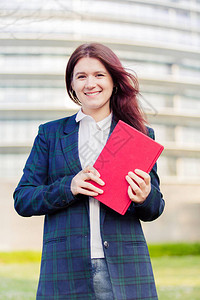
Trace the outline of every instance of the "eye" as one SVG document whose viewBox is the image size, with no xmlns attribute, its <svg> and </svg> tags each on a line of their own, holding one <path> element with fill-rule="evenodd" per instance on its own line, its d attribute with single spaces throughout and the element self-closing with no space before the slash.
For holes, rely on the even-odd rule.
<svg viewBox="0 0 200 300">
<path fill-rule="evenodd" d="M 104 77 L 104 74 L 100 73 L 95 76 L 99 77 Z"/>
<path fill-rule="evenodd" d="M 76 78 L 79 79 L 83 79 L 87 76 L 83 75 L 80 75 Z"/>
</svg>

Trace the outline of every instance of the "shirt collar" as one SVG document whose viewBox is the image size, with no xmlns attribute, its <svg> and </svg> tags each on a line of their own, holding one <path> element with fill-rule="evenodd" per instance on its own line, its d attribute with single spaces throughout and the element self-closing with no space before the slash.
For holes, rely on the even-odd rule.
<svg viewBox="0 0 200 300">
<path fill-rule="evenodd" d="M 84 118 L 87 119 L 93 119 L 91 117 L 83 113 L 81 109 L 80 109 L 77 114 L 75 119 L 76 121 L 77 122 L 78 122 L 84 119 Z"/>
<path fill-rule="evenodd" d="M 113 113 L 108 114 L 110 115 L 108 116 L 102 120 L 98 122 L 97 122 L 90 116 L 83 113 L 81 109 L 80 109 L 77 114 L 76 117 L 76 122 L 83 121 L 83 118 L 85 122 L 90 121 L 96 122 L 95 123 L 96 123 L 98 129 L 102 130 L 106 130 L 107 129 L 111 126 L 112 114 Z"/>
</svg>

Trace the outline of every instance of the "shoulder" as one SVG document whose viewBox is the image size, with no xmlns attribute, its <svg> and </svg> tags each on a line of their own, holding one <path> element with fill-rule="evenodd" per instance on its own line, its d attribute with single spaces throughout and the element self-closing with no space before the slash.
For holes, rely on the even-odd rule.
<svg viewBox="0 0 200 300">
<path fill-rule="evenodd" d="M 73 115 L 68 117 L 67 117 L 51 121 L 48 122 L 40 125 L 39 127 L 39 131 L 42 131 L 46 133 L 52 132 L 56 132 L 59 131 L 63 132 L 64 129 L 69 126 L 73 123 L 73 125 L 76 121 L 75 120 L 76 114 Z"/>
<path fill-rule="evenodd" d="M 147 127 L 147 134 L 150 138 L 155 139 L 155 134 L 153 128 L 147 126 L 146 129 Z"/>
</svg>

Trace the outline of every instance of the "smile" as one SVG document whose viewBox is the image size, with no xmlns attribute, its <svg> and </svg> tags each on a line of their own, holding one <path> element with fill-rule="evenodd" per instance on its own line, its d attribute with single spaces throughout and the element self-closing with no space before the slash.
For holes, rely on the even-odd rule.
<svg viewBox="0 0 200 300">
<path fill-rule="evenodd" d="M 96 91 L 98 92 L 90 92 L 84 94 L 87 96 L 95 96 L 101 93 L 101 91 Z"/>
</svg>

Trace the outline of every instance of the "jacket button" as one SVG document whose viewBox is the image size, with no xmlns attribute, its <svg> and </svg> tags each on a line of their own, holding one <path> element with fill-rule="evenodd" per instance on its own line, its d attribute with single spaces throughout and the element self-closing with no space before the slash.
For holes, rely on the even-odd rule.
<svg viewBox="0 0 200 300">
<path fill-rule="evenodd" d="M 109 247 L 109 243 L 106 241 L 104 241 L 104 247 L 107 249 Z"/>
</svg>

